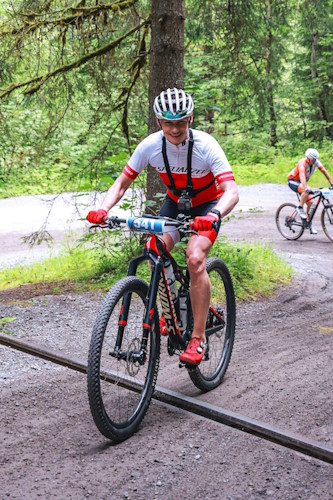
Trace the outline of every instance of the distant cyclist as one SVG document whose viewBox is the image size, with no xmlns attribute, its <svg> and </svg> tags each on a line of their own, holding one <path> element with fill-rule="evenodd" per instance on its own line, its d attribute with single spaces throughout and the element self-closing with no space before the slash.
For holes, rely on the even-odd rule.
<svg viewBox="0 0 333 500">
<path fill-rule="evenodd" d="M 305 203 L 307 206 L 307 214 L 312 203 L 312 195 L 307 191 L 311 191 L 311 187 L 307 183 L 317 168 L 323 173 L 333 188 L 332 178 L 319 160 L 319 152 L 313 148 L 306 149 L 305 158 L 300 159 L 295 168 L 288 174 L 288 186 L 294 191 L 300 193 L 300 203 L 296 210 L 302 219 L 306 220 L 307 216 L 303 208 Z M 317 230 L 311 224 L 310 229 L 310 234 L 317 234 Z"/>
<path fill-rule="evenodd" d="M 191 340 L 184 353 L 180 355 L 180 360 L 189 364 L 198 365 L 203 358 L 206 346 L 205 327 L 210 301 L 210 282 L 206 269 L 206 259 L 215 240 L 221 223 L 221 218 L 227 215 L 238 202 L 238 190 L 231 167 L 223 151 L 215 139 L 205 132 L 191 129 L 190 125 L 193 119 L 193 101 L 191 96 L 182 89 L 170 88 L 158 94 L 154 102 L 154 111 L 157 122 L 161 130 L 148 136 L 138 145 L 121 174 L 108 191 L 99 210 L 89 211 L 87 218 L 90 223 L 101 223 L 109 210 L 120 200 L 133 181 L 149 163 L 158 173 L 167 188 L 166 199 L 160 211 L 160 215 L 176 218 L 179 213 L 191 216 L 194 220 L 194 228 L 198 234 L 190 237 L 187 247 L 186 257 L 191 280 L 190 293 L 194 322 Z M 177 231 L 163 235 L 169 252 L 180 238 Z M 161 333 L 165 335 L 165 321 L 161 317 Z"/>
</svg>

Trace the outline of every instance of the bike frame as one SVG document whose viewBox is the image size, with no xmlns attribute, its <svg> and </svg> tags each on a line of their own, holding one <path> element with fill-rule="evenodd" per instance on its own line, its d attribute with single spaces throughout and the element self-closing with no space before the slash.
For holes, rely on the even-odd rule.
<svg viewBox="0 0 333 500">
<path fill-rule="evenodd" d="M 318 199 L 316 205 L 316 206 L 313 211 L 309 220 L 303 220 L 302 223 L 304 228 L 306 228 L 310 227 L 312 221 L 316 213 L 320 203 L 321 201 L 323 205 L 325 209 L 326 208 L 330 205 L 329 201 L 321 191 L 316 192 L 312 193 L 312 203 L 316 198 Z M 296 193 L 299 202 L 300 198 L 300 197 L 299 193 Z"/>
<path fill-rule="evenodd" d="M 145 363 L 149 336 L 153 323 L 153 319 L 156 309 L 157 294 L 159 294 L 168 334 L 168 351 L 171 356 L 177 350 L 184 351 L 191 336 L 191 322 L 193 318 L 189 291 L 190 285 L 190 276 L 187 268 L 179 265 L 168 250 L 164 241 L 157 234 L 163 234 L 163 225 L 161 221 L 151 216 L 146 216 L 139 218 L 122 219 L 117 217 L 108 218 L 103 226 L 95 225 L 90 227 L 111 228 L 120 223 L 127 223 L 131 231 L 140 231 L 150 234 L 145 244 L 143 254 L 130 260 L 127 276 L 136 276 L 138 267 L 143 261 L 148 260 L 152 271 L 146 299 L 146 309 L 142 324 L 143 332 L 139 350 L 129 352 L 121 350 L 124 332 L 127 324 L 129 308 L 131 301 L 131 292 L 124 296 L 122 303 L 118 320 L 118 330 L 115 347 L 110 356 L 142 365 Z M 180 283 L 179 294 L 185 292 L 187 296 L 187 325 L 184 331 L 179 330 L 179 302 L 175 304 L 172 298 L 170 288 L 165 269 L 165 264 L 169 260 L 173 268 L 176 280 Z M 224 314 L 209 305 L 210 320 L 206 327 L 206 338 L 217 332 L 225 325 Z M 168 219 L 165 224 L 177 227 L 182 226 L 182 222 L 176 222 Z M 189 225 L 185 230 L 180 228 L 181 236 L 189 233 L 194 234 Z"/>
<path fill-rule="evenodd" d="M 167 249 L 164 242 L 155 235 L 151 235 L 147 240 L 145 245 L 143 254 L 130 260 L 128 271 L 128 276 L 135 276 L 139 265 L 145 260 L 149 260 L 152 265 L 152 273 L 148 291 L 146 312 L 143 322 L 143 332 L 140 351 L 131 353 L 132 359 L 144 365 L 146 356 L 148 339 L 152 324 L 152 320 L 155 310 L 158 292 L 161 300 L 167 329 L 170 341 L 175 348 L 184 349 L 187 341 L 187 330 L 183 333 L 180 331 L 176 308 L 172 299 L 169 285 L 165 271 L 165 261 L 170 260 L 175 272 L 177 279 L 186 290 L 188 290 L 189 284 L 189 274 L 187 269 L 185 275 L 180 267 Z M 131 298 L 130 293 L 124 297 L 118 322 L 118 333 L 115 348 L 114 355 L 119 358 L 123 358 L 128 353 L 122 353 L 121 348 L 123 335 L 126 325 Z"/>
</svg>

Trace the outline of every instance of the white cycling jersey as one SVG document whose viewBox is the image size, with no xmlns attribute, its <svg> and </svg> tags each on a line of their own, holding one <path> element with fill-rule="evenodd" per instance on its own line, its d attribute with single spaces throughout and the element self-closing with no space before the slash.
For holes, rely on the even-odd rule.
<svg viewBox="0 0 333 500">
<path fill-rule="evenodd" d="M 204 131 L 192 130 L 194 140 L 192 158 L 192 181 L 194 190 L 201 189 L 206 186 L 208 187 L 195 195 L 192 199 L 192 207 L 197 206 L 207 202 L 215 200 L 221 197 L 223 193 L 220 184 L 229 180 L 234 180 L 234 176 L 232 170 L 223 150 L 215 139 Z M 168 177 L 162 154 L 162 144 L 163 132 L 159 131 L 150 135 L 139 144 L 132 155 L 123 171 L 125 175 L 134 180 L 140 172 L 150 164 L 158 173 L 166 186 L 170 188 L 170 181 Z M 185 189 L 187 184 L 187 159 L 189 139 L 179 145 L 175 145 L 166 140 L 166 150 L 171 172 L 175 185 L 175 189 Z M 179 197 L 168 189 L 167 194 L 176 202 Z"/>
</svg>

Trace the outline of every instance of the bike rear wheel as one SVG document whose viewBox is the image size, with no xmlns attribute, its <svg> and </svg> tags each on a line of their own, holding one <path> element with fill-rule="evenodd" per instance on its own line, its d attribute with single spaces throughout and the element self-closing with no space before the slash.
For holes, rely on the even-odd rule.
<svg viewBox="0 0 333 500">
<path fill-rule="evenodd" d="M 160 353 L 160 338 L 157 334 L 158 316 L 156 308 L 152 320 L 152 327 L 149 334 L 146 355 L 139 359 L 142 352 L 141 345 L 143 330 L 143 324 L 146 308 L 145 301 L 148 291 L 148 284 L 143 280 L 133 276 L 129 276 L 122 279 L 109 291 L 101 307 L 94 326 L 89 350 L 87 374 L 89 404 L 94 421 L 100 432 L 107 438 L 117 442 L 125 440 L 135 432 L 144 417 L 150 403 L 157 377 Z M 123 301 L 125 297 L 130 298 L 128 315 L 121 342 L 118 335 L 125 322 L 119 322 Z"/>
<path fill-rule="evenodd" d="M 301 237 L 304 231 L 303 223 L 302 219 L 298 214 L 296 210 L 296 205 L 289 203 L 283 203 L 277 210 L 275 218 L 277 227 L 281 235 L 285 238 L 289 240 L 296 240 Z"/>
<path fill-rule="evenodd" d="M 226 264 L 218 258 L 213 257 L 208 259 L 206 267 L 210 280 L 212 286 L 210 307 L 206 323 L 206 337 L 208 345 L 205 355 L 199 366 L 193 368 L 189 368 L 188 372 L 191 379 L 195 386 L 204 392 L 210 391 L 220 385 L 229 365 L 233 348 L 236 318 L 236 305 L 235 296 L 232 278 Z"/>
<path fill-rule="evenodd" d="M 329 205 L 327 205 L 323 210 L 321 214 L 321 224 L 324 232 L 328 239 L 333 242 L 333 204 Z"/>
</svg>

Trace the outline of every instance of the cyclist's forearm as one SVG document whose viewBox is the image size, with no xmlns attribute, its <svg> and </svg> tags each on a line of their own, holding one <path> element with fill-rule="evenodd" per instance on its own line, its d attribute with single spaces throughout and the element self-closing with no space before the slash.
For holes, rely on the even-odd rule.
<svg viewBox="0 0 333 500">
<path fill-rule="evenodd" d="M 132 182 L 132 179 L 130 179 L 123 174 L 121 174 L 114 183 L 109 189 L 105 196 L 101 206 L 101 209 L 108 211 L 115 205 L 119 202 Z"/>
<path fill-rule="evenodd" d="M 302 191 L 305 191 L 308 187 L 306 178 L 305 173 L 300 172 L 300 179 L 301 187 Z"/>
<path fill-rule="evenodd" d="M 331 177 L 328 172 L 323 166 L 322 168 L 322 172 L 325 176 L 330 184 L 332 184 L 332 182 L 333 182 Z"/>
<path fill-rule="evenodd" d="M 222 218 L 231 212 L 231 210 L 235 207 L 239 200 L 239 197 L 237 185 L 232 181 L 231 185 L 227 187 L 223 184 L 224 191 L 223 195 L 216 204 L 215 208 L 220 211 Z"/>
</svg>

